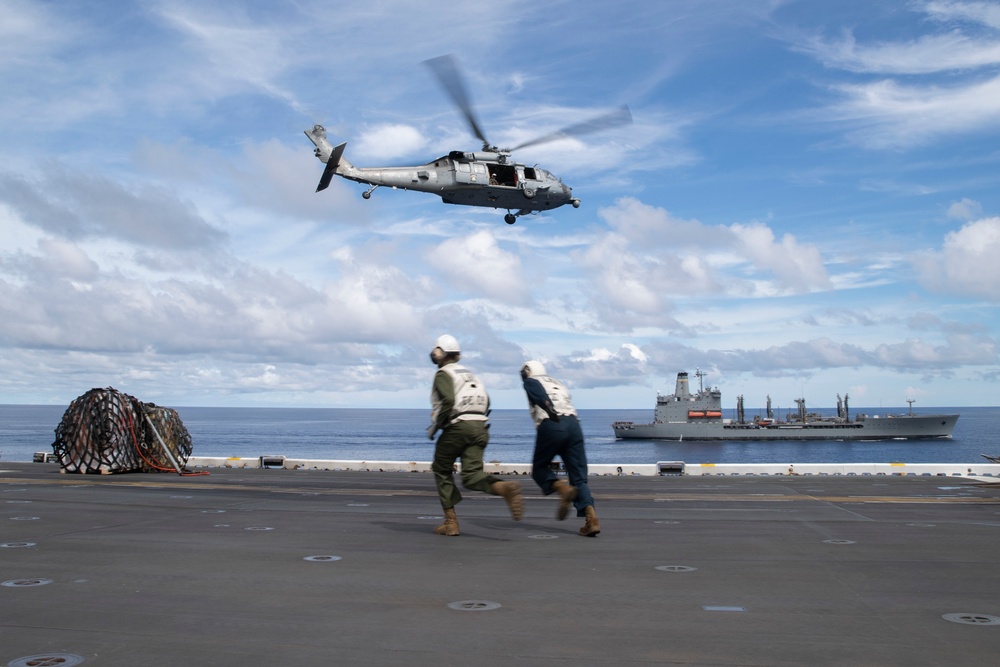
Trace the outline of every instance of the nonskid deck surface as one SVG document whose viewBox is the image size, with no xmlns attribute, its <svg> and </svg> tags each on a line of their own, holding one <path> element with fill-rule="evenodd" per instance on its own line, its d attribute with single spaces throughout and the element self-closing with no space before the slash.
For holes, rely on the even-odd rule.
<svg viewBox="0 0 1000 667">
<path fill-rule="evenodd" d="M 577 536 L 582 519 L 555 520 L 556 497 L 542 497 L 529 478 L 519 476 L 526 495 L 526 518 L 513 523 L 502 499 L 468 491 L 457 509 L 462 534 L 454 538 L 432 534 L 442 515 L 430 474 L 215 468 L 204 477 L 139 474 L 108 476 L 61 475 L 56 464 L 0 463 L 0 619 L 0 665 L 29 664 L 37 655 L 64 664 L 104 665 L 520 665 L 893 665 L 994 664 L 1000 647 L 1000 486 L 954 477 L 591 477 L 603 531 L 596 539 Z"/>
</svg>

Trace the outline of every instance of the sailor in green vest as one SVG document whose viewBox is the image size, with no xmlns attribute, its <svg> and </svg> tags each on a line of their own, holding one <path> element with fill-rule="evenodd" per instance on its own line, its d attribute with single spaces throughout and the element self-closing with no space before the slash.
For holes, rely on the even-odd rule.
<svg viewBox="0 0 1000 667">
<path fill-rule="evenodd" d="M 454 507 L 463 499 L 453 478 L 454 461 L 460 458 L 462 484 L 467 489 L 503 496 L 515 521 L 520 520 L 523 515 L 523 498 L 520 483 L 512 481 L 503 481 L 484 472 L 484 451 L 488 442 L 488 415 L 490 411 L 489 396 L 482 382 L 470 371 L 458 363 L 461 353 L 458 341 L 451 335 L 442 335 L 436 341 L 430 355 L 432 362 L 438 366 L 431 393 L 432 415 L 427 432 L 429 439 L 433 440 L 437 431 L 442 431 L 436 442 L 432 468 L 441 504 L 444 511 L 444 522 L 434 530 L 439 535 L 456 536 L 461 534 Z"/>
</svg>

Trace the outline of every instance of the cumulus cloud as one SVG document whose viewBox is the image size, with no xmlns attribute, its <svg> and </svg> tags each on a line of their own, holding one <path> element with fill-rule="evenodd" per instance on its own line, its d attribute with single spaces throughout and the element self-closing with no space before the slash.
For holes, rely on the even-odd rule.
<svg viewBox="0 0 1000 667">
<path fill-rule="evenodd" d="M 940 251 L 927 253 L 917 258 L 915 262 L 922 284 L 932 291 L 973 295 L 992 301 L 1000 300 L 1000 264 L 996 259 L 1000 254 L 1000 217 L 990 217 L 967 223 L 962 228 L 947 235 Z"/>
<path fill-rule="evenodd" d="M 877 365 L 905 370 L 929 372 L 935 370 L 950 373 L 956 368 L 967 364 L 976 365 L 988 365 L 998 363 L 998 345 L 992 338 L 981 336 L 951 336 L 945 345 L 936 345 L 921 339 L 908 339 L 898 343 L 881 345 L 873 350 L 874 359 Z"/>
<path fill-rule="evenodd" d="M 791 287 L 796 291 L 807 291 L 819 289 L 828 289 L 831 285 L 818 248 L 814 245 L 799 243 L 792 234 L 784 234 L 780 242 L 776 242 L 773 230 L 761 223 L 753 223 L 748 225 L 734 224 L 729 228 L 738 240 L 738 247 L 742 254 L 760 271 L 772 271 L 782 285 Z"/>
<path fill-rule="evenodd" d="M 575 351 L 567 355 L 556 358 L 547 363 L 547 372 L 566 380 L 572 388 L 585 388 L 610 387 L 631 384 L 638 378 L 644 377 L 648 372 L 646 354 L 634 344 L 626 344 L 615 350 L 603 348 Z"/>
<path fill-rule="evenodd" d="M 982 205 L 978 202 L 964 197 L 962 200 L 952 203 L 947 210 L 947 214 L 949 218 L 964 220 L 971 220 L 979 217 L 982 213 Z"/>
<path fill-rule="evenodd" d="M 529 302 L 530 296 L 520 258 L 516 255 L 501 248 L 493 232 L 487 229 L 465 236 L 448 239 L 427 252 L 429 261 L 448 279 L 449 285 L 438 288 L 442 296 L 452 295 L 485 296 L 509 304 L 523 304 Z"/>
<path fill-rule="evenodd" d="M 772 230 L 762 223 L 709 226 L 697 221 L 678 219 L 665 210 L 647 205 L 632 198 L 622 198 L 612 207 L 601 210 L 600 214 L 608 223 L 610 231 L 576 255 L 590 271 L 588 276 L 595 286 L 591 299 L 607 326 L 628 328 L 633 326 L 656 325 L 681 329 L 673 319 L 673 300 L 709 295 L 754 296 L 801 293 L 829 289 L 832 285 L 817 247 L 797 241 L 793 235 L 785 234 L 779 241 Z"/>
<path fill-rule="evenodd" d="M 411 155 L 425 149 L 428 140 L 413 126 L 401 124 L 382 124 L 368 129 L 357 138 L 356 145 L 352 149 L 372 160 L 392 160 Z M 428 156 L 420 161 L 421 164 L 435 156 Z M 375 165 L 357 165 L 361 166 L 377 166 Z"/>
</svg>

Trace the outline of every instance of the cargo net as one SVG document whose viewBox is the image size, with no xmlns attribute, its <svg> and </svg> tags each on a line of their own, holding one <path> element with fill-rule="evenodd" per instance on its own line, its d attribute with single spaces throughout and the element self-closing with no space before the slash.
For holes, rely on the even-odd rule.
<svg viewBox="0 0 1000 667">
<path fill-rule="evenodd" d="M 208 473 L 193 473 L 186 471 L 184 467 L 192 450 L 192 439 L 175 410 L 141 402 L 135 398 L 111 388 L 104 389 L 94 388 L 72 401 L 55 431 L 56 436 L 52 446 L 64 472 L 75 473 L 173 472 L 190 475 Z"/>
</svg>

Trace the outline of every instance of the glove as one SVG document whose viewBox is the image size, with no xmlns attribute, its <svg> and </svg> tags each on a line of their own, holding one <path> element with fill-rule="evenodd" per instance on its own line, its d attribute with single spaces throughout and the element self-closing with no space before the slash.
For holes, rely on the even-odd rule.
<svg viewBox="0 0 1000 667">
<path fill-rule="evenodd" d="M 438 429 L 436 424 L 431 424 L 427 429 L 428 440 L 433 440 Z"/>
</svg>

